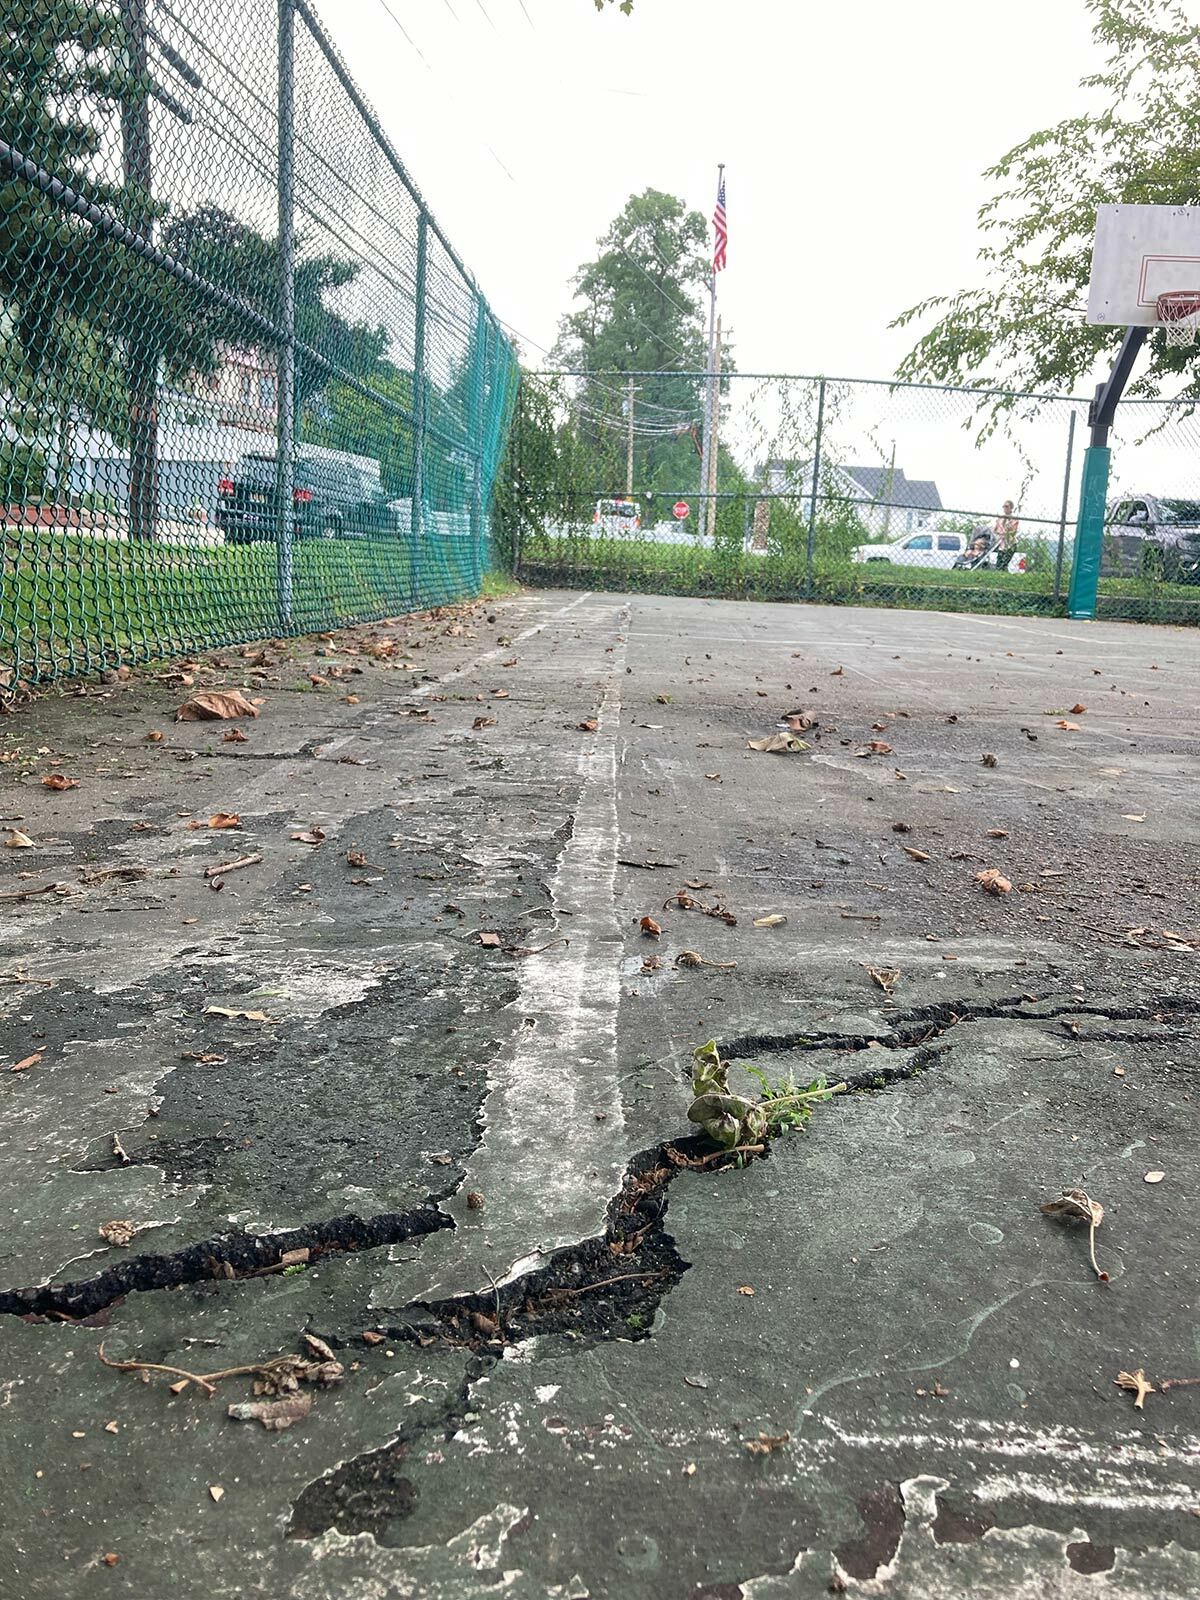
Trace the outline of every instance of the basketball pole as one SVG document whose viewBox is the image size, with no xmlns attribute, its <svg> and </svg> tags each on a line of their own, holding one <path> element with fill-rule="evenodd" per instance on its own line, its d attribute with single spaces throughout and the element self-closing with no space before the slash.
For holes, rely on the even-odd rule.
<svg viewBox="0 0 1200 1600">
<path fill-rule="evenodd" d="M 1095 618 L 1100 574 L 1111 455 L 1108 439 L 1117 408 L 1149 330 L 1143 326 L 1128 326 L 1108 380 L 1099 386 L 1089 409 L 1090 441 L 1084 455 L 1077 526 L 1068 598 L 1068 614 L 1072 619 L 1087 620 Z"/>
</svg>

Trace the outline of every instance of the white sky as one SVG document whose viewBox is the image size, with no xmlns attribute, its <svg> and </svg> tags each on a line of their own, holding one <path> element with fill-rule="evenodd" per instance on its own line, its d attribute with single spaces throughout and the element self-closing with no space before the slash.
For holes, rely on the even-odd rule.
<svg viewBox="0 0 1200 1600">
<path fill-rule="evenodd" d="M 888 377 L 912 339 L 886 326 L 896 313 L 926 294 L 963 288 L 977 279 L 975 211 L 987 192 L 982 169 L 1027 134 L 1079 107 L 1078 78 L 1097 63 L 1083 0 L 1011 0 L 989 7 L 952 0 L 819 0 L 636 0 L 634 16 L 597 12 L 587 0 L 386 0 L 422 54 L 416 54 L 380 0 L 321 0 L 322 15 L 428 200 L 500 316 L 529 340 L 548 347 L 569 300 L 568 279 L 630 194 L 653 184 L 711 216 L 718 159 L 727 163 L 730 263 L 720 280 L 720 303 L 741 369 Z"/>
</svg>

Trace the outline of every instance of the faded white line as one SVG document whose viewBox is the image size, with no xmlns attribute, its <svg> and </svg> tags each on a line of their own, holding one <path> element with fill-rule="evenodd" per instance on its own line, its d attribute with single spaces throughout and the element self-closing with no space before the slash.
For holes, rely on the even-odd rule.
<svg viewBox="0 0 1200 1600">
<path fill-rule="evenodd" d="M 480 1260 L 486 1260 L 498 1279 L 526 1269 L 537 1256 L 603 1231 L 608 1202 L 627 1159 L 616 1045 L 623 939 L 616 921 L 615 891 L 619 833 L 617 798 L 618 740 L 629 606 L 608 613 L 616 625 L 613 651 L 598 710 L 596 735 L 576 758 L 580 787 L 572 830 L 549 887 L 569 944 L 524 959 L 515 970 L 521 993 L 512 1008 L 519 1018 L 515 1045 L 495 1071 L 485 1107 L 486 1133 L 469 1166 L 461 1192 L 481 1191 L 487 1207 L 478 1227 L 458 1200 L 450 1205 L 463 1225 L 429 1240 L 421 1262 L 439 1279 L 421 1298 L 480 1289 Z"/>
</svg>

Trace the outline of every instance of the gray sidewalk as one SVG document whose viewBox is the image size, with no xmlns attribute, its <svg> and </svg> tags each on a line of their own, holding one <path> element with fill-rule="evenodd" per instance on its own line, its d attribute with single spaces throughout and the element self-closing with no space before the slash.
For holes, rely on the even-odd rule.
<svg viewBox="0 0 1200 1600">
<path fill-rule="evenodd" d="M 520 1596 L 696 1597 L 1190 1595 L 1200 1582 L 1200 1392 L 1157 1385 L 1200 1373 L 1195 1327 L 1197 734 L 1200 640 L 1187 630 L 551 592 L 287 647 L 217 652 L 182 685 L 163 669 L 85 696 L 44 697 L 0 725 L 0 810 L 34 845 L 0 852 L 2 1066 L 38 1059 L 0 1078 L 7 1159 L 0 1170 L 4 1596 Z M 712 1036 L 769 1075 L 846 1080 L 852 1087 L 743 1171 L 701 1167 L 686 1116 L 691 1049 Z M 254 1373 L 172 1391 L 173 1374 L 109 1370 L 98 1354 L 203 1373 L 315 1353 L 304 1334 L 326 1342 L 345 1370 L 340 1383 L 302 1385 L 304 1416 L 278 1433 L 226 1413 L 256 1397 Z M 264 701 L 253 721 L 173 723 L 173 708 L 211 682 Z M 1095 1281 L 1086 1230 L 1041 1215 L 1040 1204 L 1077 1185 L 1105 1205 Z M 819 719 L 794 755 L 747 749 L 799 707 Z M 1157 1387 L 1140 1411 L 1113 1379 L 1140 1367 Z M 995 867 L 1012 891 L 989 896 L 975 874 Z M 124 1246 L 98 1235 L 113 1220 L 136 1230 Z M 681 890 L 737 924 L 669 901 Z"/>
</svg>

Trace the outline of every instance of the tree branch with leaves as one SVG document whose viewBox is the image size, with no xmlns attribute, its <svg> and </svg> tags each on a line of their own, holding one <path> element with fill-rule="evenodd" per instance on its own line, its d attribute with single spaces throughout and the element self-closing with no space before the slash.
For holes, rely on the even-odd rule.
<svg viewBox="0 0 1200 1600">
<path fill-rule="evenodd" d="M 1081 80 L 1093 103 L 1087 112 L 1030 135 L 984 173 L 997 188 L 979 211 L 985 281 L 977 287 L 926 299 L 902 313 L 892 325 L 903 329 L 929 324 L 898 369 L 900 377 L 1031 391 L 1068 390 L 1091 374 L 1099 359 L 1120 344 L 1121 330 L 1086 323 L 1086 301 L 1097 206 L 1107 204 L 1200 205 L 1200 76 L 1195 69 L 1200 32 L 1179 0 L 1087 0 L 1096 42 L 1107 55 L 1104 68 Z M 1130 392 L 1200 397 L 1200 367 L 1195 349 L 1175 349 L 1153 340 L 1149 362 Z"/>
</svg>

